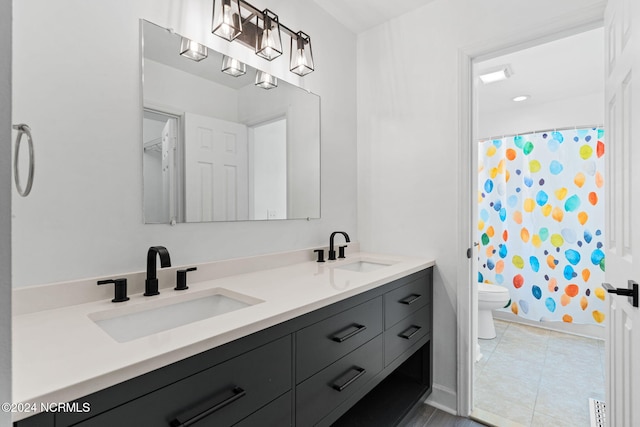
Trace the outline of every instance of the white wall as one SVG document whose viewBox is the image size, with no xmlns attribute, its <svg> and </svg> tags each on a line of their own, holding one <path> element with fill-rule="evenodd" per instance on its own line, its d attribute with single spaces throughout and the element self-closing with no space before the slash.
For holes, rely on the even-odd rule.
<svg viewBox="0 0 640 427">
<path fill-rule="evenodd" d="M 145 106 L 167 107 L 170 111 L 188 112 L 234 122 L 238 121 L 238 95 L 236 90 L 220 84 L 149 59 L 145 59 L 144 94 L 144 100 Z"/>
<path fill-rule="evenodd" d="M 519 40 L 522 33 L 538 32 L 550 25 L 571 25 L 578 9 L 604 8 L 601 0 L 550 0 L 526 1 L 486 0 L 481 2 L 470 0 L 437 0 L 422 8 L 358 35 L 358 229 L 363 250 L 431 256 L 437 260 L 434 278 L 434 398 L 439 405 L 455 410 L 457 386 L 457 288 L 466 289 L 468 284 L 459 282 L 457 266 L 466 262 L 465 249 L 458 244 L 465 230 L 458 228 L 461 212 L 469 208 L 460 204 L 461 173 L 459 132 L 460 116 L 460 52 L 485 44 L 503 44 L 509 40 Z"/>
<path fill-rule="evenodd" d="M 238 91 L 239 99 L 239 114 L 238 121 L 250 125 L 274 118 L 274 114 L 287 115 L 287 184 L 288 208 L 286 213 L 288 217 L 297 218 L 314 217 L 314 213 L 320 211 L 321 203 L 315 190 L 321 187 L 318 170 L 322 166 L 318 162 L 319 152 L 322 146 L 326 141 L 321 126 L 325 116 L 317 117 L 318 105 L 324 106 L 315 96 L 290 86 L 280 85 L 277 90 L 262 91 L 253 86 L 246 86 Z M 325 169 L 324 174 L 341 174 L 345 171 L 334 170 L 329 164 L 329 169 Z M 317 137 L 322 134 L 320 144 Z"/>
<path fill-rule="evenodd" d="M 250 138 L 249 158 L 251 163 L 250 170 L 251 190 L 250 205 L 253 219 L 287 219 L 287 136 L 287 123 L 286 118 L 252 128 L 253 134 Z"/>
<path fill-rule="evenodd" d="M 531 131 L 579 126 L 604 125 L 604 94 L 603 90 L 596 91 L 579 96 L 536 105 L 514 105 L 512 109 L 483 113 L 481 105 L 478 120 L 478 134 L 481 139 L 504 135 L 511 135 L 519 133 L 527 133 Z"/>
<path fill-rule="evenodd" d="M 11 55 L 12 37 L 11 30 L 12 0 L 0 0 L 0 55 L 3 59 L 0 63 L 0 402 L 11 402 L 11 285 L 12 281 L 11 274 L 11 196 L 12 192 L 11 147 Z M 0 425 L 7 426 L 11 425 L 11 413 L 2 411 L 0 415 Z"/>
<path fill-rule="evenodd" d="M 356 40 L 354 36 L 310 0 L 258 0 L 251 2 L 258 8 L 268 8 L 279 14 L 282 23 L 311 35 L 317 71 L 302 79 L 288 71 L 288 52 L 272 62 L 262 60 L 249 49 L 237 43 L 230 44 L 210 33 L 212 1 L 124 0 L 96 2 L 21 0 L 14 7 L 15 74 L 14 79 L 14 120 L 30 123 L 36 139 L 37 167 L 33 192 L 28 199 L 13 198 L 13 286 L 24 286 L 144 270 L 147 247 L 159 244 L 169 248 L 174 265 L 178 265 L 325 245 L 332 230 L 345 229 L 356 240 L 356 213 Z M 159 225 L 144 225 L 142 211 L 141 94 L 140 85 L 139 18 L 146 19 L 231 55 L 252 66 L 262 68 L 279 78 L 297 84 L 322 96 L 322 220 Z M 109 119 L 110 126 L 104 128 L 105 118 Z"/>
</svg>

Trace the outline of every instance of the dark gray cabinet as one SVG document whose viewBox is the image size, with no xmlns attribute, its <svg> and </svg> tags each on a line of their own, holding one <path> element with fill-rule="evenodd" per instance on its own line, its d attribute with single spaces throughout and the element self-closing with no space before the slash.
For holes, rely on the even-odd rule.
<svg viewBox="0 0 640 427">
<path fill-rule="evenodd" d="M 431 320 L 429 314 L 430 306 L 426 306 L 398 322 L 385 331 L 385 341 L 384 354 L 385 366 L 390 365 L 394 360 L 407 351 L 417 342 L 422 338 L 431 333 Z"/>
<path fill-rule="evenodd" d="M 385 293 L 384 298 L 385 310 L 385 329 L 387 329 L 416 311 L 427 305 L 431 305 L 432 294 L 431 289 L 431 285 L 420 279 L 412 281 L 389 292 Z"/>
<path fill-rule="evenodd" d="M 382 336 L 378 336 L 311 377 L 296 387 L 296 426 L 310 426 L 314 425 L 375 377 L 383 369 L 382 350 Z"/>
<path fill-rule="evenodd" d="M 170 426 L 174 425 L 263 427 L 268 426 L 397 425 L 414 404 L 430 394 L 432 373 L 432 269 L 428 268 L 366 292 L 191 357 L 77 400 L 81 405 L 86 402 L 92 406 L 88 413 L 44 413 L 15 423 L 15 427 L 114 426 Z"/>
<path fill-rule="evenodd" d="M 291 339 L 289 335 L 196 374 L 85 421 L 76 425 L 84 427 L 103 427 L 127 425 L 136 426 L 177 426 L 197 424 L 199 426 L 214 426 L 233 425 L 277 398 L 291 389 Z"/>
<path fill-rule="evenodd" d="M 378 335 L 382 332 L 383 315 L 382 310 L 382 297 L 378 297 L 302 329 L 296 333 L 296 383 L 300 382 L 344 356 Z"/>
</svg>

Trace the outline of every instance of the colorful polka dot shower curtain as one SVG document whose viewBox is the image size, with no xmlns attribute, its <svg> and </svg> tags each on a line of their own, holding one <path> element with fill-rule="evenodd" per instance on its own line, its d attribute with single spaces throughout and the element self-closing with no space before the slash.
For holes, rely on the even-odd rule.
<svg viewBox="0 0 640 427">
<path fill-rule="evenodd" d="M 526 319 L 537 321 L 560 321 L 587 324 L 603 324 L 605 308 L 603 288 L 605 263 L 604 250 L 604 130 L 599 128 L 586 128 L 525 134 L 479 141 L 478 235 L 480 244 L 478 282 L 501 285 L 509 289 L 511 300 L 506 309 Z"/>
</svg>

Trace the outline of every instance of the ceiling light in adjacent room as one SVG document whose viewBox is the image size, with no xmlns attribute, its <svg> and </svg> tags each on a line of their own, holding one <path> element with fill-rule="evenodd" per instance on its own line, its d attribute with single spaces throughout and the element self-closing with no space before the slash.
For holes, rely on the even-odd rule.
<svg viewBox="0 0 640 427">
<path fill-rule="evenodd" d="M 479 75 L 479 79 L 485 84 L 488 84 L 500 81 L 505 80 L 514 75 L 509 66 L 504 66 L 494 71 L 488 72 Z"/>
<path fill-rule="evenodd" d="M 525 101 L 531 98 L 530 97 L 529 95 L 520 95 L 513 98 L 511 99 L 515 102 L 520 102 Z"/>
</svg>

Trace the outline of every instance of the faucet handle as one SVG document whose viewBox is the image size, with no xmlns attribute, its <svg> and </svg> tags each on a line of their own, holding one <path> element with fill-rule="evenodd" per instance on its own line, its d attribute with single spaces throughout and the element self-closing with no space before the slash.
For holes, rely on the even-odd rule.
<svg viewBox="0 0 640 427">
<path fill-rule="evenodd" d="M 197 267 L 191 267 L 186 269 L 180 270 L 177 271 L 177 279 L 176 286 L 173 290 L 184 290 L 188 289 L 187 282 L 187 272 L 197 270 Z"/>
<path fill-rule="evenodd" d="M 325 262 L 324 257 L 324 250 L 322 249 L 317 249 L 313 251 L 318 254 L 317 262 L 320 263 L 321 263 Z"/>
<path fill-rule="evenodd" d="M 127 278 L 121 278 L 119 279 L 112 279 L 97 281 L 97 284 L 100 285 L 113 283 L 115 291 L 114 299 L 112 299 L 112 302 L 117 303 L 126 301 L 130 299 L 127 295 Z"/>
<path fill-rule="evenodd" d="M 346 258 L 345 255 L 345 248 L 348 246 L 346 245 L 342 246 L 339 246 L 339 253 L 338 258 Z"/>
</svg>

